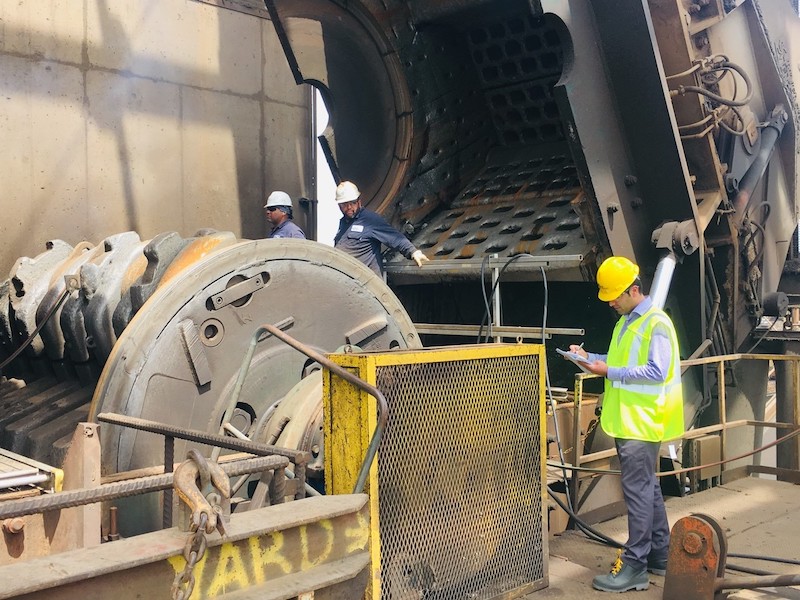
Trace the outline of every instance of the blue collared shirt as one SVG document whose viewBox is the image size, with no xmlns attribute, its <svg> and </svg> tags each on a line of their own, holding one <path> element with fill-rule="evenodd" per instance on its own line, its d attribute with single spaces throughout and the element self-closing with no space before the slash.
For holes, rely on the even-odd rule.
<svg viewBox="0 0 800 600">
<path fill-rule="evenodd" d="M 302 229 L 291 220 L 288 219 L 279 225 L 273 228 L 267 237 L 270 238 L 286 238 L 307 239 Z"/>
<path fill-rule="evenodd" d="M 669 335 L 665 325 L 659 323 L 654 327 L 648 351 L 648 359 L 645 365 L 630 367 L 613 367 L 609 366 L 606 378 L 613 381 L 620 381 L 624 383 L 649 382 L 657 382 L 662 383 L 666 380 L 672 360 L 672 350 Z M 625 317 L 623 325 L 620 330 L 618 342 L 630 324 L 643 315 L 652 307 L 652 301 L 648 295 Z M 607 354 L 587 353 L 590 361 L 598 360 L 607 361 Z"/>
<path fill-rule="evenodd" d="M 369 267 L 379 275 L 383 273 L 383 263 L 381 253 L 381 244 L 399 252 L 409 259 L 416 248 L 403 234 L 395 229 L 381 216 L 369 210 L 361 208 L 351 220 L 343 216 L 340 221 L 339 228 L 334 240 L 335 247 L 353 256 Z"/>
</svg>

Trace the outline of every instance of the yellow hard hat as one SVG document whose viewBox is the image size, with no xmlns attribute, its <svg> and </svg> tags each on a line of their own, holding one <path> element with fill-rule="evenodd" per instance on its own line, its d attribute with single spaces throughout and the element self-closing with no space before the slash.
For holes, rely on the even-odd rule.
<svg viewBox="0 0 800 600">
<path fill-rule="evenodd" d="M 627 258 L 618 256 L 613 256 L 608 258 L 602 263 L 598 269 L 596 279 L 599 288 L 598 297 L 601 301 L 608 302 L 616 299 L 633 284 L 639 274 L 639 267 Z"/>
</svg>

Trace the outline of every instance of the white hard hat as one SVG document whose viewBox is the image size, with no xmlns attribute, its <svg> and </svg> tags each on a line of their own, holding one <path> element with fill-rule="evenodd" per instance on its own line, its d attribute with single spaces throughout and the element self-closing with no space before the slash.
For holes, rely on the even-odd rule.
<svg viewBox="0 0 800 600">
<path fill-rule="evenodd" d="M 336 202 L 340 204 L 357 200 L 360 196 L 360 192 L 356 185 L 349 181 L 343 181 L 337 186 L 335 198 Z"/>
<path fill-rule="evenodd" d="M 285 206 L 292 207 L 292 201 L 290 196 L 286 193 L 282 191 L 273 191 L 269 196 L 265 205 L 264 208 L 279 206 Z"/>
</svg>

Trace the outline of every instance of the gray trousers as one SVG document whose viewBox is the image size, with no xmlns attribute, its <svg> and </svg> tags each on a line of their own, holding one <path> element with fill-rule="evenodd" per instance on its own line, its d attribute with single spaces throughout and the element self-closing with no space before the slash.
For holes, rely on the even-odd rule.
<svg viewBox="0 0 800 600">
<path fill-rule="evenodd" d="M 660 446 L 660 442 L 647 442 L 635 440 L 614 439 L 620 462 L 622 488 L 628 514 L 628 539 L 622 557 L 624 562 L 636 568 L 646 567 L 649 555 L 653 559 L 666 559 L 668 552 L 670 533 L 662 493 L 655 472 Z"/>
</svg>

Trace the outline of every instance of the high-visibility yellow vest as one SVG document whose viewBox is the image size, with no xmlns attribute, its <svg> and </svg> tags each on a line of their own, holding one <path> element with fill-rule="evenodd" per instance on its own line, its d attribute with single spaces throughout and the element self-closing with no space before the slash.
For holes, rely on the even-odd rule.
<svg viewBox="0 0 800 600">
<path fill-rule="evenodd" d="M 679 437 L 684 432 L 683 399 L 680 372 L 680 358 L 676 334 L 672 323 L 667 315 L 660 309 L 653 307 L 629 325 L 620 339 L 619 335 L 625 319 L 624 315 L 616 324 L 607 356 L 607 364 L 611 367 L 626 367 L 641 366 L 647 364 L 650 341 L 655 327 L 660 324 L 668 331 L 672 352 L 672 359 L 665 382 L 625 383 L 606 379 L 601 418 L 601 424 L 604 431 L 612 437 L 645 441 L 661 441 Z"/>
</svg>

